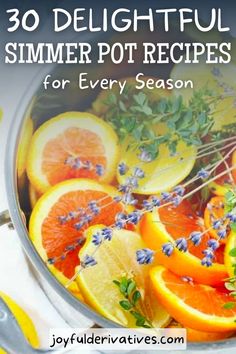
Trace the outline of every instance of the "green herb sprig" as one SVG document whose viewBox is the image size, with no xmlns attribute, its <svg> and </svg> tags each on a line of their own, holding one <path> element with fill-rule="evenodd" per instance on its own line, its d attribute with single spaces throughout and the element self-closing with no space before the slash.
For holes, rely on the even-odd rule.
<svg viewBox="0 0 236 354">
<path fill-rule="evenodd" d="M 153 328 L 151 321 L 146 318 L 140 311 L 137 307 L 137 305 L 141 298 L 141 294 L 139 290 L 137 288 L 136 283 L 133 279 L 125 277 L 122 277 L 120 281 L 117 280 L 113 280 L 113 283 L 118 287 L 120 292 L 124 297 L 124 299 L 119 302 L 119 303 L 123 310 L 127 311 L 135 318 L 136 322 L 136 326 L 146 328 Z"/>
<path fill-rule="evenodd" d="M 183 140 L 188 145 L 201 145 L 203 139 L 210 131 L 214 123 L 212 107 L 217 101 L 217 97 L 214 97 L 214 93 L 206 88 L 194 92 L 192 99 L 187 104 L 183 102 L 182 96 L 171 96 L 167 98 L 161 98 L 154 100 L 150 100 L 146 94 L 142 92 L 133 95 L 133 88 L 128 86 L 121 98 L 113 93 L 110 94 L 105 102 L 106 108 L 104 115 L 104 119 L 112 124 L 122 142 L 127 136 L 131 137 L 129 147 L 135 149 L 139 148 L 144 149 L 151 155 L 154 160 L 158 155 L 160 145 L 164 143 L 168 146 L 171 154 L 174 154 L 179 140 Z M 167 125 L 166 133 L 160 135 L 152 128 L 158 123 L 163 123 Z"/>
</svg>

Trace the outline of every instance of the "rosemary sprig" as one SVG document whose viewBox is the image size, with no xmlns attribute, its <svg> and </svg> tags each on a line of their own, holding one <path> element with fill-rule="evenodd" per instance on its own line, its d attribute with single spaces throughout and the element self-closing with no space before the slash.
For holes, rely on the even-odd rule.
<svg viewBox="0 0 236 354">
<path fill-rule="evenodd" d="M 218 97 L 214 96 L 214 92 L 206 88 L 194 92 L 193 96 L 188 105 L 183 102 L 182 96 L 171 96 L 168 98 L 163 98 L 156 100 L 150 100 L 146 94 L 142 92 L 133 95 L 133 88 L 128 86 L 124 94 L 121 99 L 113 93 L 109 95 L 107 100 L 104 102 L 107 108 L 104 114 L 104 119 L 113 125 L 121 141 L 124 141 L 127 136 L 131 137 L 128 148 L 138 149 L 144 149 L 155 159 L 158 155 L 160 144 L 167 144 L 171 154 L 174 154 L 179 140 L 183 140 L 188 145 L 195 145 L 200 146 L 204 137 L 209 133 L 214 123 L 213 112 L 214 104 L 217 103 Z M 166 133 L 159 135 L 152 127 L 158 123 L 163 123 L 167 126 Z"/>
<path fill-rule="evenodd" d="M 128 311 L 136 320 L 136 326 L 144 328 L 153 328 L 151 321 L 146 318 L 140 311 L 137 306 L 138 303 L 141 298 L 141 294 L 137 287 L 136 283 L 133 279 L 123 276 L 120 281 L 116 280 L 113 280 L 113 283 L 118 287 L 120 292 L 124 297 L 124 299 L 119 302 L 119 303 L 123 310 Z"/>
</svg>

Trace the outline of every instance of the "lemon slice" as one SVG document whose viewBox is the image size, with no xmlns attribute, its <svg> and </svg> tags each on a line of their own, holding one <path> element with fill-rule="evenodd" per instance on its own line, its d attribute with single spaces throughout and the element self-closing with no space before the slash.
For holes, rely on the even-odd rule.
<svg viewBox="0 0 236 354">
<path fill-rule="evenodd" d="M 34 325 L 29 317 L 21 307 L 17 304 L 8 296 L 2 292 L 0 290 L 0 297 L 4 300 L 15 317 L 24 335 L 32 346 L 35 348 L 39 348 L 39 341 L 37 333 L 35 329 Z M 0 354 L 7 354 L 4 350 L 0 348 Z"/>
<path fill-rule="evenodd" d="M 170 318 L 167 312 L 161 307 L 157 301 L 149 281 L 149 273 L 151 266 L 147 265 L 139 265 L 136 260 L 136 251 L 145 247 L 145 245 L 141 239 L 140 235 L 134 232 L 125 230 L 114 230 L 112 241 L 106 241 L 100 245 L 94 256 L 97 262 L 95 266 L 83 269 L 78 276 L 76 280 L 83 295 L 87 303 L 103 316 L 124 326 L 129 327 L 135 327 L 135 320 L 129 312 L 122 309 L 119 302 L 124 299 L 116 285 L 113 282 L 113 280 L 120 280 L 122 276 L 133 277 L 142 296 L 140 303 L 143 314 L 151 321 L 155 327 L 163 327 L 169 322 Z M 92 234 L 100 230 L 101 226 L 93 226 L 87 230 L 87 240 L 80 252 L 81 260 L 86 255 L 92 255 L 96 246 L 91 242 Z"/>
<path fill-rule="evenodd" d="M 177 95 L 182 95 L 185 101 L 188 102 L 193 95 L 194 90 L 198 90 L 206 86 L 215 93 L 216 96 L 221 95 L 228 95 L 230 90 L 236 90 L 235 78 L 236 74 L 236 65 L 232 64 L 206 64 L 206 57 L 203 57 L 198 64 L 187 64 L 183 62 L 174 66 L 170 75 L 173 80 L 192 80 L 193 84 L 193 89 L 187 88 L 179 89 L 175 89 L 174 92 Z M 212 129 L 215 130 L 220 130 L 223 126 L 236 122 L 235 92 L 232 97 L 228 97 L 219 99 L 214 110 L 215 111 L 214 116 L 215 123 Z M 225 88 L 228 92 L 224 92 Z"/>
<path fill-rule="evenodd" d="M 124 184 L 127 178 L 134 173 L 134 169 L 138 166 L 143 170 L 145 174 L 144 178 L 139 179 L 139 185 L 134 191 L 135 193 L 142 194 L 149 194 L 158 193 L 172 189 L 176 185 L 178 184 L 188 176 L 194 165 L 196 158 L 197 149 L 193 146 L 188 146 L 182 141 L 180 141 L 177 146 L 176 155 L 171 156 L 168 148 L 164 143 L 160 147 L 158 157 L 153 162 L 147 163 L 142 163 L 138 156 L 140 152 L 139 150 L 127 150 L 124 146 L 122 153 L 122 158 L 120 162 L 124 162 L 129 167 L 129 171 L 124 175 L 120 175 L 117 171 L 117 178 L 120 184 Z"/>
</svg>

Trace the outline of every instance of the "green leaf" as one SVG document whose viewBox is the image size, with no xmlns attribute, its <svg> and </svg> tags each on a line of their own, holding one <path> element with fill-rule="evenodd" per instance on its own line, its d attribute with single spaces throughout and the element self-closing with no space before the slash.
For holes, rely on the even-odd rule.
<svg viewBox="0 0 236 354">
<path fill-rule="evenodd" d="M 232 257 L 236 257 L 236 248 L 234 248 L 229 251 L 229 255 Z M 232 224 L 231 227 L 232 229 Z"/>
<path fill-rule="evenodd" d="M 236 223 L 232 223 L 231 225 L 230 223 L 230 227 L 232 231 L 236 232 Z"/>
<path fill-rule="evenodd" d="M 222 306 L 226 309 L 233 309 L 235 307 L 236 303 L 234 302 L 228 302 L 226 303 Z"/>
<path fill-rule="evenodd" d="M 133 95 L 134 100 L 137 104 L 141 106 L 145 103 L 146 97 L 147 96 L 143 93 L 141 92 L 136 95 Z"/>
<path fill-rule="evenodd" d="M 142 327 L 145 325 L 145 318 L 143 318 L 138 320 L 137 319 L 136 324 L 137 326 Z"/>
<path fill-rule="evenodd" d="M 133 294 L 132 299 L 133 304 L 135 305 L 141 297 L 141 295 L 140 291 L 136 290 Z"/>
<path fill-rule="evenodd" d="M 121 300 L 119 303 L 122 308 L 127 311 L 131 309 L 133 306 L 128 300 Z"/>
<path fill-rule="evenodd" d="M 126 112 L 127 110 L 123 102 L 121 101 L 119 101 L 119 109 L 120 107 L 121 111 Z"/>
<path fill-rule="evenodd" d="M 131 293 L 136 289 L 136 283 L 133 281 L 132 280 L 128 286 L 127 291 L 128 296 L 132 294 Z"/>
<path fill-rule="evenodd" d="M 113 280 L 113 283 L 119 287 L 120 287 L 120 282 L 116 280 Z"/>
</svg>

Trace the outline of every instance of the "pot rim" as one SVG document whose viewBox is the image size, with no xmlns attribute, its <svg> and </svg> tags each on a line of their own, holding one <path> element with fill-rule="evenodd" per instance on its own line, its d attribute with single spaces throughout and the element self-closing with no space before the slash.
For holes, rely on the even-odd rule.
<svg viewBox="0 0 236 354">
<path fill-rule="evenodd" d="M 32 80 L 31 80 L 22 94 L 19 106 L 17 107 L 13 116 L 8 135 L 6 149 L 4 166 L 5 168 L 5 181 L 10 215 L 14 226 L 22 244 L 25 252 L 34 267 L 53 289 L 76 311 L 77 311 L 87 318 L 99 325 L 106 328 L 122 328 L 122 326 L 112 321 L 105 318 L 87 305 L 76 298 L 61 284 L 59 282 L 49 270 L 46 265 L 42 260 L 32 243 L 28 235 L 28 231 L 21 216 L 17 187 L 16 162 L 17 150 L 23 121 L 26 112 L 34 95 L 39 89 L 43 78 L 54 69 L 57 65 L 47 65 L 36 72 Z M 221 340 L 214 343 L 210 342 L 190 343 L 187 345 L 187 349 L 202 350 L 231 349 L 236 348 L 236 342 L 235 338 L 229 338 L 231 339 Z M 61 312 L 63 318 L 63 309 Z"/>
</svg>

